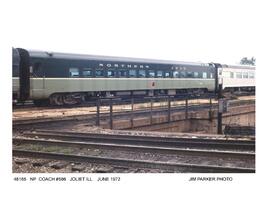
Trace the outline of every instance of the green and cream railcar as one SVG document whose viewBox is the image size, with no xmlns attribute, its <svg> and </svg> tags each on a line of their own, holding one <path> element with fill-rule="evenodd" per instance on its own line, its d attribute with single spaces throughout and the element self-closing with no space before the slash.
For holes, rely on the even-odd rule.
<svg viewBox="0 0 270 209">
<path fill-rule="evenodd" d="M 79 103 L 100 95 L 105 96 L 116 95 L 120 96 L 135 95 L 164 95 L 162 94 L 175 95 L 185 92 L 202 91 L 214 91 L 216 87 L 216 70 L 214 65 L 202 63 L 194 63 L 171 61 L 129 58 L 83 55 L 56 53 L 52 53 L 37 51 L 29 51 L 22 49 L 13 49 L 13 60 L 20 63 L 13 68 L 13 95 L 22 100 L 31 99 L 37 102 L 48 100 L 52 104 L 58 105 Z"/>
</svg>

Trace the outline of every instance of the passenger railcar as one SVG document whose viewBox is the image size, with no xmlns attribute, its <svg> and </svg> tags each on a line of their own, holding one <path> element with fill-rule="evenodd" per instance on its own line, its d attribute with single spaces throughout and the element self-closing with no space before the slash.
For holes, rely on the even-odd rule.
<svg viewBox="0 0 270 209">
<path fill-rule="evenodd" d="M 171 61 L 144 59 L 98 56 L 58 53 L 54 53 L 39 51 L 32 51 L 18 48 L 13 50 L 13 98 L 22 101 L 29 99 L 34 100 L 37 105 L 46 101 L 53 105 L 76 104 L 98 96 L 117 96 L 140 95 L 178 95 L 184 92 L 192 93 L 197 92 L 215 91 L 217 87 L 217 73 L 215 65 L 206 63 L 198 63 Z"/>
<path fill-rule="evenodd" d="M 227 91 L 236 91 L 240 89 L 242 91 L 255 91 L 255 67 L 253 66 L 246 66 L 240 65 L 242 66 L 230 65 L 220 65 L 222 66 L 218 69 L 219 71 L 219 75 L 222 79 L 222 84 L 223 88 Z"/>
</svg>

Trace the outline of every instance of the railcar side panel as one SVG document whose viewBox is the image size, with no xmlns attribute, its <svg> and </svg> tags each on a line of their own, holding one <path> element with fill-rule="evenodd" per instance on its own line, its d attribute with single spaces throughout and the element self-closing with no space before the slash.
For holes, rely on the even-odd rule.
<svg viewBox="0 0 270 209">
<path fill-rule="evenodd" d="M 190 79 L 160 78 L 150 78 L 146 79 L 132 78 L 31 78 L 31 99 L 40 99 L 46 97 L 48 98 L 51 94 L 55 93 L 76 92 L 89 92 L 112 91 L 123 91 L 146 90 L 169 89 L 188 89 L 192 88 L 197 89 L 204 88 L 210 91 L 214 91 L 215 87 L 215 79 Z"/>
</svg>

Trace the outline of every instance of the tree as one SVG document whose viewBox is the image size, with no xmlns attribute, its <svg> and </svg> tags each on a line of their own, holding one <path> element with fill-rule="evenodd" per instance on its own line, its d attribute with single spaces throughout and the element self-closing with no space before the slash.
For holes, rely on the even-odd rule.
<svg viewBox="0 0 270 209">
<path fill-rule="evenodd" d="M 256 58 L 252 57 L 251 59 L 246 58 L 248 57 L 243 57 L 240 62 L 240 64 L 245 65 L 253 65 L 254 66 L 256 62 Z"/>
</svg>

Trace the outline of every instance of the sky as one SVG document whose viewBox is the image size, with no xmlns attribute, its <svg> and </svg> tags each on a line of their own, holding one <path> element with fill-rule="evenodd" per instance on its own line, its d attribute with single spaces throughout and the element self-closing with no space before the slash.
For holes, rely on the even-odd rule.
<svg viewBox="0 0 270 209">
<path fill-rule="evenodd" d="M 256 36 L 254 12 L 257 7 L 253 0 L 224 1 L 210 0 L 186 0 L 180 1 L 168 0 L 164 1 L 138 0 L 134 1 L 124 0 L 105 1 L 101 0 L 84 1 L 80 0 L 72 1 L 29 1 L 12 1 L 5 7 L 13 12 L 8 14 L 10 18 L 6 27 L 9 28 L 10 46 L 30 49 L 35 49 L 47 51 L 78 53 L 98 55 L 118 56 L 159 59 L 184 61 L 217 62 L 229 64 L 237 64 L 244 57 L 256 57 Z"/>
</svg>

